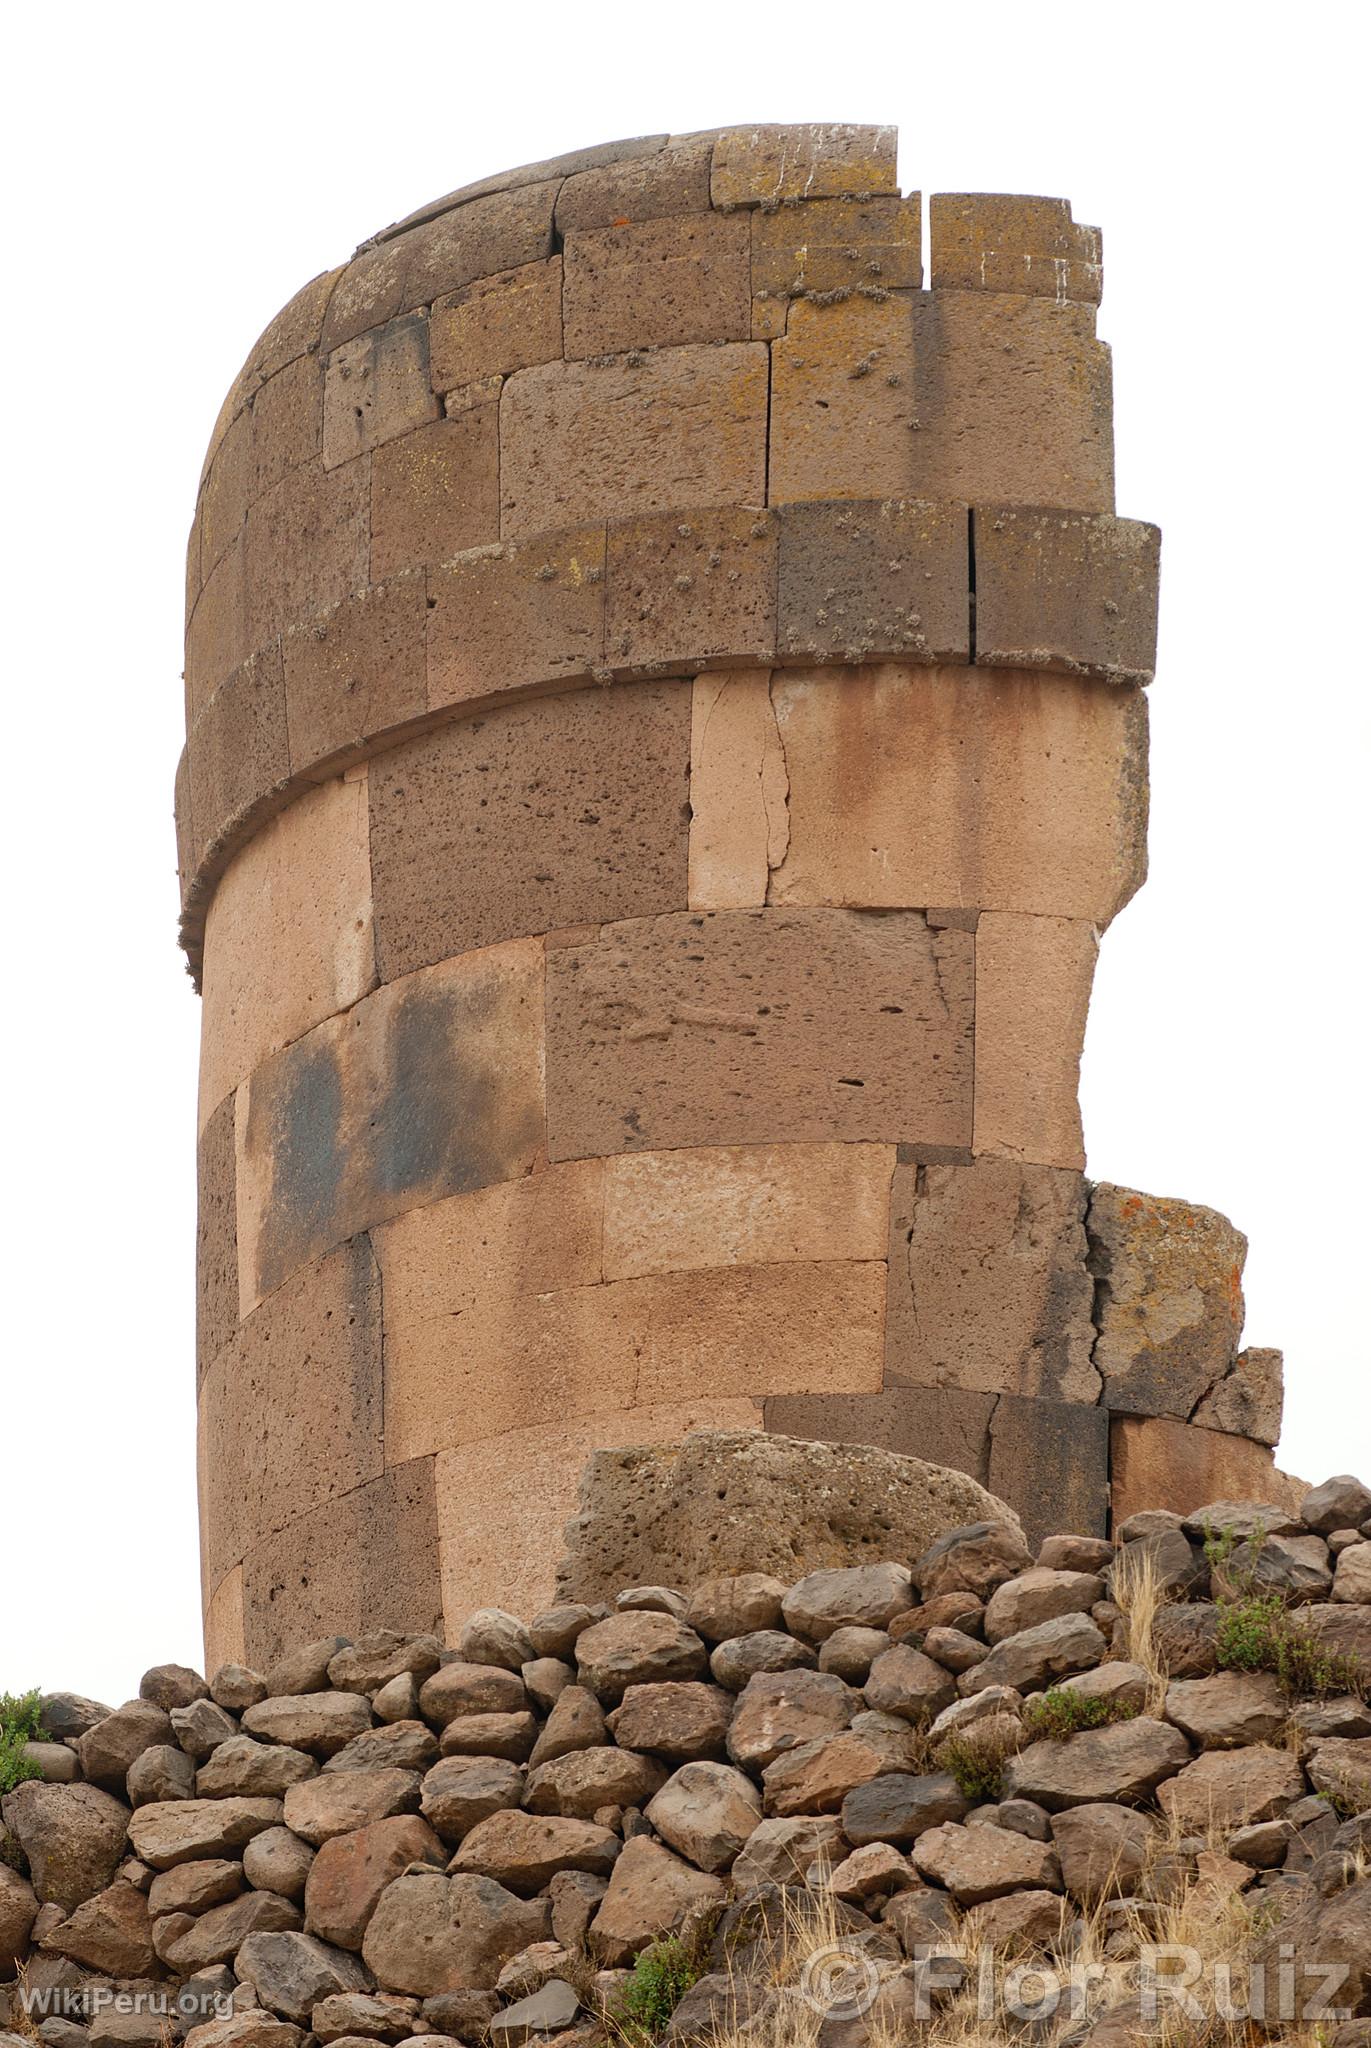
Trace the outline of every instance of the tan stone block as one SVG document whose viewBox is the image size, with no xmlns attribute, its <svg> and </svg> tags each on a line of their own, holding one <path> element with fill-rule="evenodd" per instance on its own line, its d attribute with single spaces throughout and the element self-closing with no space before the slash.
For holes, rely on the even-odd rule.
<svg viewBox="0 0 1371 2048">
<path fill-rule="evenodd" d="M 426 580 L 422 570 L 399 575 L 349 597 L 309 622 L 293 628 L 283 636 L 282 649 L 291 771 L 298 775 L 333 756 L 354 753 L 372 738 L 424 715 L 426 708 Z"/>
<path fill-rule="evenodd" d="M 829 1260 L 820 1262 L 707 1268 L 542 1293 L 484 1292 L 471 1315 L 454 1323 L 387 1327 L 386 1436 L 388 1451 L 406 1456 L 634 1402 L 661 1402 L 675 1397 L 734 1398 L 819 1387 L 870 1391 L 881 1383 L 885 1265 Z"/>
<path fill-rule="evenodd" d="M 774 517 L 755 507 L 728 507 L 611 522 L 608 529 L 606 663 L 613 670 L 668 664 L 697 668 L 718 663 L 771 662 L 776 648 L 777 531 Z"/>
<path fill-rule="evenodd" d="M 430 387 L 428 318 L 426 312 L 411 313 L 363 334 L 333 350 L 325 366 L 322 454 L 325 469 L 332 469 L 439 416 L 442 407 Z"/>
<path fill-rule="evenodd" d="M 189 768 L 191 799 L 199 860 L 213 843 L 264 794 L 285 780 L 289 771 L 285 693 L 280 644 L 274 641 L 235 670 L 209 698 L 189 735 Z"/>
<path fill-rule="evenodd" d="M 874 291 L 921 286 L 921 200 L 915 193 L 906 198 L 816 199 L 774 209 L 759 209 L 750 214 L 753 292 L 788 296 L 864 289 Z"/>
<path fill-rule="evenodd" d="M 187 539 L 184 585 L 184 614 L 187 625 L 191 618 L 201 585 L 202 567 L 202 525 L 200 504 L 197 500 L 197 507 L 192 519 Z"/>
<path fill-rule="evenodd" d="M 1279 1350 L 1253 1347 L 1240 1352 L 1231 1371 L 1197 1407 L 1193 1419 L 1197 1424 L 1274 1445 L 1280 1437 L 1283 1402 L 1283 1354 Z"/>
<path fill-rule="evenodd" d="M 1108 1413 L 1098 1406 L 1006 1393 L 997 1404 L 991 1420 L 989 1488 L 1013 1506 L 1020 1516 L 1029 1548 L 1034 1551 L 1048 1535 L 1065 1532 L 1101 1537 L 1107 1534 L 1110 1502 L 1109 1482 L 1110 1428 Z"/>
<path fill-rule="evenodd" d="M 240 1311 L 244 1314 L 297 1269 L 362 1229 L 447 1194 L 517 1178 L 531 1170 L 543 1145 L 543 951 L 538 941 L 514 941 L 429 968 L 379 990 L 265 1062 L 238 1093 L 237 1136 Z"/>
<path fill-rule="evenodd" d="M 985 1484 L 989 1467 L 989 1427 L 996 1399 L 991 1395 L 952 1388 L 932 1388 L 891 1384 L 876 1392 L 855 1395 L 825 1390 L 769 1398 L 764 1405 L 766 1429 L 776 1434 L 808 1442 L 868 1445 L 952 1469 Z"/>
<path fill-rule="evenodd" d="M 974 1149 L 1039 1164 L 1082 1168 L 1084 1160 L 1078 1099 L 1079 1066 L 1098 943 L 1096 927 L 1086 921 L 985 912 L 980 918 L 976 935 L 976 1049 Z"/>
<path fill-rule="evenodd" d="M 556 256 L 477 280 L 434 304 L 430 317 L 430 381 L 435 391 L 447 391 L 561 357 L 562 353 L 562 257 Z"/>
<path fill-rule="evenodd" d="M 370 571 L 375 581 L 417 565 L 446 560 L 470 548 L 496 541 L 499 529 L 498 484 L 498 408 L 493 404 L 477 404 L 451 418 L 436 420 L 379 448 L 372 461 Z"/>
<path fill-rule="evenodd" d="M 316 355 L 303 355 L 276 373 L 254 393 L 251 409 L 252 433 L 252 495 L 254 499 L 279 482 L 291 470 L 319 458 L 322 444 L 323 398 L 323 369 Z"/>
<path fill-rule="evenodd" d="M 784 860 L 787 838 L 787 789 L 784 758 L 771 699 L 771 675 L 767 669 L 697 675 L 692 688 L 689 855 L 689 904 L 692 909 L 721 910 L 765 905 L 771 871 Z"/>
<path fill-rule="evenodd" d="M 383 1628 L 409 1633 L 442 1633 L 433 1461 L 425 1459 L 397 1466 L 345 1496 L 308 1512 L 249 1552 L 243 1563 L 244 1662 L 264 1670 L 291 1649 L 335 1632 L 353 1636 Z"/>
<path fill-rule="evenodd" d="M 207 474 L 200 503 L 202 576 L 206 577 L 240 535 L 253 492 L 252 416 L 246 408 L 236 417 L 225 434 Z"/>
<path fill-rule="evenodd" d="M 1104 1403 L 1115 1411 L 1188 1418 L 1235 1363 L 1245 1314 L 1242 1281 L 1248 1241 L 1224 1215 L 1203 1206 L 1104 1183 L 1092 1188 L 1087 1223 L 1099 1335 L 1094 1358 L 1104 1378 Z"/>
<path fill-rule="evenodd" d="M 255 385 L 264 383 L 297 358 L 318 349 L 325 314 L 334 291 L 343 275 L 343 266 L 317 276 L 299 290 L 270 321 L 248 355 L 244 369 Z"/>
<path fill-rule="evenodd" d="M 1271 1449 L 1263 1444 L 1170 1418 L 1114 1415 L 1110 1424 L 1113 1527 L 1145 1509 L 1163 1509 L 1184 1515 L 1217 1501 L 1251 1500 L 1284 1504 L 1294 1484 L 1276 1470 Z"/>
<path fill-rule="evenodd" d="M 211 1674 L 228 1664 L 243 1664 L 246 1656 L 243 1599 L 243 1575 L 241 1565 L 228 1574 L 216 1589 L 207 1603 L 204 1620 L 204 1669 Z"/>
<path fill-rule="evenodd" d="M 493 1604 L 529 1616 L 553 1603 L 565 1522 L 575 1513 L 581 1465 L 591 1451 L 608 1443 L 675 1442 L 694 1429 L 746 1430 L 761 1427 L 761 1406 L 749 1400 L 687 1399 L 679 1402 L 621 1410 L 514 1432 L 443 1452 L 436 1460 L 444 1616 L 448 1637 L 454 1637 L 473 1608 Z"/>
<path fill-rule="evenodd" d="M 616 140 L 563 153 L 548 159 L 494 173 L 429 202 L 380 232 L 372 239 L 381 244 L 409 234 L 416 227 L 488 195 L 509 193 L 528 186 L 543 186 L 554 181 L 564 181 L 579 173 L 655 155 L 669 146 L 673 139 L 664 133 Z"/>
<path fill-rule="evenodd" d="M 705 211 L 569 233 L 564 246 L 565 355 L 576 358 L 641 349 L 749 340 L 751 324 L 751 248 L 749 219 Z"/>
<path fill-rule="evenodd" d="M 1052 667 L 1123 683 L 1147 684 L 1155 672 L 1160 534 L 1155 526 L 1105 515 L 1080 515 L 1011 508 L 976 508 L 973 514 L 976 569 L 976 662 L 1013 667 Z"/>
<path fill-rule="evenodd" d="M 366 455 L 326 472 L 310 464 L 290 472 L 252 506 L 245 537 L 249 643 L 256 649 L 287 627 L 314 617 L 368 583 L 370 479 L 370 460 Z"/>
<path fill-rule="evenodd" d="M 983 677 L 973 668 L 893 665 L 784 671 L 773 677 L 771 694 L 788 783 L 788 842 L 771 884 L 774 902 L 901 906 L 961 905 L 1108 921 L 1138 889 L 1146 873 L 1146 704 L 1139 690 L 1106 691 L 1080 680 L 1010 670 Z"/>
<path fill-rule="evenodd" d="M 200 1388 L 199 1451 L 203 1559 L 207 1581 L 213 1585 L 257 1544 L 301 1516 L 381 1475 L 383 1456 L 381 1281 L 369 1242 L 361 1235 L 293 1276 L 248 1316 L 208 1370 Z"/>
<path fill-rule="evenodd" d="M 970 658 L 970 574 L 967 508 L 889 499 L 879 503 L 794 503 L 781 509 L 777 609 L 777 650 L 781 658 L 860 660 L 872 654 L 905 654 L 909 661 Z"/>
<path fill-rule="evenodd" d="M 488 698 L 510 690 L 592 674 L 602 668 L 604 650 L 606 537 L 604 526 L 573 529 L 472 551 L 429 572 L 428 689 L 431 707 Z"/>
<path fill-rule="evenodd" d="M 602 165 L 567 177 L 556 200 L 556 227 L 563 236 L 582 230 L 623 225 L 627 222 L 703 212 L 710 204 L 710 163 L 713 151 L 713 138 L 701 138 L 660 149 L 647 156 Z"/>
<path fill-rule="evenodd" d="M 661 349 L 639 361 L 553 363 L 515 373 L 500 395 L 502 533 L 507 536 L 572 522 L 641 514 L 693 505 L 762 504 L 766 487 L 767 352 L 763 343 L 741 342 Z"/>
<path fill-rule="evenodd" d="M 896 194 L 896 129 L 889 127 L 842 124 L 794 124 L 724 130 L 715 141 L 711 178 L 711 200 L 715 206 L 752 205 L 834 196 Z"/>
<path fill-rule="evenodd" d="M 200 1061 L 201 1126 L 225 1097 L 266 1058 L 336 1012 L 344 1010 L 375 986 L 366 776 L 348 782 L 334 781 L 307 791 L 245 844 L 218 882 L 206 922 Z"/>
<path fill-rule="evenodd" d="M 718 1143 L 892 1141 L 917 1134 L 934 1143 L 965 1144 L 970 1121 L 973 939 L 967 933 L 930 930 L 918 912 L 871 917 L 845 910 L 766 910 L 686 914 L 605 927 L 596 945 L 557 949 L 547 960 L 549 1156 L 559 1158 Z"/>
<path fill-rule="evenodd" d="M 1096 1333 L 1092 1320 L 1094 1284 L 1087 1267 L 1085 1183 L 1077 1172 L 986 1157 L 969 1166 L 899 1166 L 892 1193 L 887 1328 L 887 1376 L 926 1387 L 950 1387 L 1090 1403 L 1098 1400 L 1101 1381 L 1090 1359 Z"/>
<path fill-rule="evenodd" d="M 426 306 L 478 279 L 547 258 L 552 253 L 553 207 L 561 181 L 553 178 L 517 188 L 478 195 L 430 220 L 424 220 L 389 239 L 382 238 L 360 251 L 340 276 L 329 302 L 321 344 L 327 352 L 408 310 Z"/>
<path fill-rule="evenodd" d="M 1062 507 L 1095 513 L 1113 510 L 1112 382 L 1109 350 L 1095 338 L 1092 307 L 999 292 L 939 290 L 913 299 L 915 371 L 911 408 L 919 427 L 910 437 L 910 473 L 904 488 L 910 495 L 985 503 Z"/>
<path fill-rule="evenodd" d="M 866 1144 L 828 1144 L 706 1148 L 622 1155 L 603 1161 L 603 1273 L 606 1280 L 744 1264 L 763 1265 L 801 1261 L 882 1261 L 886 1256 L 894 1147 Z"/>
<path fill-rule="evenodd" d="M 244 541 L 239 536 L 206 575 L 186 630 L 185 643 L 187 716 L 190 721 L 199 717 L 212 693 L 241 665 L 249 649 L 249 624 Z"/>
<path fill-rule="evenodd" d="M 197 1301 L 196 1332 L 198 1373 L 200 1377 L 237 1331 L 239 1316 L 239 1287 L 236 1220 L 235 1104 L 226 1099 L 204 1125 L 198 1141 Z"/>
<path fill-rule="evenodd" d="M 936 288 L 953 288 L 1036 295 L 1056 301 L 1077 300 L 1090 305 L 1099 304 L 1102 282 L 1100 230 L 1073 222 L 1069 201 L 1011 194 L 933 194 L 930 201 L 931 284 Z"/>
<path fill-rule="evenodd" d="M 425 1323 L 444 1323 L 473 1315 L 486 1302 L 589 1287 L 603 1279 L 604 1161 L 588 1160 L 547 1167 L 518 1180 L 475 1190 L 408 1211 L 373 1232 L 373 1241 L 383 1280 L 387 1342 L 396 1342 Z"/>
<path fill-rule="evenodd" d="M 476 718 L 447 724 L 387 753 L 372 765 L 371 836 L 380 968 L 385 981 L 458 953 L 577 922 L 598 923 L 686 908 L 691 685 L 665 681 L 582 691 L 500 706 Z"/>
<path fill-rule="evenodd" d="M 792 307 L 785 336 L 773 342 L 768 495 L 772 504 L 806 499 L 957 497 L 953 490 L 921 490 L 916 481 L 916 415 L 913 301 L 906 295 L 883 299 L 855 296 L 832 302 L 801 300 Z"/>
</svg>

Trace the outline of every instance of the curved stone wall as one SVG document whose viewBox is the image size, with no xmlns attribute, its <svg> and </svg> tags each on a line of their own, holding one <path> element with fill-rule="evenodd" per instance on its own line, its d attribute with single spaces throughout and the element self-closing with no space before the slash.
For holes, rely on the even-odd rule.
<svg viewBox="0 0 1371 2048">
<path fill-rule="evenodd" d="M 200 1352 L 205 1601 L 217 1645 L 253 1655 L 359 1614 L 421 1626 L 484 1600 L 528 1601 L 549 1582 L 578 1448 L 720 1423 L 887 1441 L 992 1479 L 1066 1490 L 1092 1525 L 1106 1512 L 1109 1417 L 1093 1352 L 1076 1074 L 1098 936 L 1145 875 L 1146 708 L 1155 639 L 1156 529 L 1113 516 L 1109 353 L 1094 335 L 1100 243 L 1059 201 L 953 196 L 931 202 L 931 289 L 922 289 L 921 202 L 897 194 L 892 132 L 830 127 L 648 139 L 513 173 L 426 208 L 299 293 L 253 350 L 219 417 L 206 464 L 188 558 L 187 747 L 176 793 L 186 946 L 202 990 Z"/>
</svg>

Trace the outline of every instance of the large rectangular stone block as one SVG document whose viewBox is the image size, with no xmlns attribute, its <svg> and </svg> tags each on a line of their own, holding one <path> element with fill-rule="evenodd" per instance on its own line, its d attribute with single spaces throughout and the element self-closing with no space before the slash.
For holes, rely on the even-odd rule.
<svg viewBox="0 0 1371 2048">
<path fill-rule="evenodd" d="M 569 233 L 564 248 L 565 353 L 570 359 L 638 349 L 749 340 L 751 328 L 751 253 L 749 219 L 707 211 Z"/>
<path fill-rule="evenodd" d="M 429 702 L 434 707 L 492 697 L 514 688 L 584 676 L 600 670 L 604 659 L 606 529 L 601 525 L 571 529 L 528 542 L 508 542 L 472 551 L 429 572 L 428 673 Z"/>
<path fill-rule="evenodd" d="M 382 988 L 264 1063 L 238 1093 L 237 1135 L 240 1311 L 245 1314 L 300 1267 L 364 1228 L 444 1195 L 517 1178 L 532 1169 L 543 1144 L 543 950 L 539 941 L 517 941 L 451 960 Z"/>
<path fill-rule="evenodd" d="M 1102 283 L 1100 230 L 1073 222 L 1068 200 L 1018 195 L 961 193 L 932 195 L 930 202 L 931 282 L 935 288 L 955 288 L 1041 296 L 1056 302 L 1077 300 L 1094 306 L 1100 302 Z"/>
<path fill-rule="evenodd" d="M 372 463 L 370 574 L 377 581 L 413 566 L 442 561 L 498 539 L 498 406 L 493 402 L 479 404 L 401 436 L 376 451 Z"/>
<path fill-rule="evenodd" d="M 909 494 L 982 503 L 1062 507 L 1094 513 L 1113 509 L 1112 383 L 1109 350 L 1095 338 L 1092 307 L 1003 292 L 936 290 L 913 300 L 915 372 L 909 406 L 919 425 L 910 437 L 910 472 L 903 487 Z"/>
<path fill-rule="evenodd" d="M 498 1603 L 527 1616 L 555 1603 L 557 1566 L 564 1548 L 563 1528 L 576 1511 L 580 1470 L 589 1453 L 606 1445 L 675 1442 L 694 1429 L 744 1430 L 761 1427 L 761 1406 L 749 1400 L 685 1399 L 664 1404 L 633 1407 L 516 1431 L 442 1452 L 436 1459 L 443 1602 L 447 1640 L 454 1640 L 473 1608 Z"/>
<path fill-rule="evenodd" d="M 795 199 L 896 194 L 896 131 L 893 127 L 850 124 L 795 124 L 736 128 L 721 132 L 714 143 L 710 199 L 718 207 L 764 205 Z"/>
<path fill-rule="evenodd" d="M 1027 914 L 1089 918 L 1102 927 L 1131 898 L 1146 873 L 1146 703 L 1138 690 L 1107 691 L 1080 680 L 1013 671 L 983 677 L 973 669 L 881 664 L 851 672 L 835 668 L 780 672 L 770 689 L 788 781 L 788 841 L 770 890 L 774 902 L 904 906 L 965 905 Z"/>
<path fill-rule="evenodd" d="M 218 882 L 206 920 L 200 1063 L 200 1111 L 202 1125 L 229 1092 L 271 1054 L 361 998 L 375 983 L 365 770 L 356 779 L 333 781 L 307 791 L 245 844 Z"/>
<path fill-rule="evenodd" d="M 186 628 L 185 642 L 187 723 L 198 717 L 215 689 L 242 663 L 253 643 L 250 639 L 245 564 L 245 540 L 240 534 L 205 578 Z"/>
<path fill-rule="evenodd" d="M 1085 1183 L 1078 1173 L 986 1157 L 969 1166 L 901 1165 L 896 1171 L 891 1210 L 886 1376 L 920 1385 L 1093 1402 L 1099 1397 L 1100 1377 L 1090 1360 L 1096 1334 L 1092 1320 L 1094 1283 L 1087 1267 Z"/>
<path fill-rule="evenodd" d="M 426 578 L 421 570 L 399 575 L 349 597 L 323 615 L 284 634 L 282 645 L 291 769 L 297 775 L 333 755 L 346 755 L 389 729 L 423 715 L 426 708 Z"/>
<path fill-rule="evenodd" d="M 648 155 L 584 170 L 566 178 L 556 201 L 556 227 L 562 235 L 629 222 L 703 212 L 710 205 L 710 162 L 713 150 L 712 138 L 684 141 Z"/>
<path fill-rule="evenodd" d="M 204 1670 L 212 1675 L 228 1663 L 243 1664 L 246 1660 L 243 1602 L 243 1575 L 241 1566 L 230 1573 L 212 1593 L 205 1607 L 204 1632 L 205 1657 Z"/>
<path fill-rule="evenodd" d="M 254 491 L 251 411 L 245 407 L 228 427 L 208 471 L 200 501 L 202 575 L 206 578 L 241 533 Z"/>
<path fill-rule="evenodd" d="M 252 498 L 256 498 L 273 487 L 294 468 L 320 459 L 322 442 L 324 372 L 318 357 L 304 354 L 275 374 L 254 393 L 251 409 L 252 433 Z"/>
<path fill-rule="evenodd" d="M 896 499 L 876 503 L 793 503 L 781 509 L 776 648 L 783 659 L 861 660 L 871 653 L 904 654 L 908 660 L 968 660 L 970 652 L 970 568 L 967 507 Z"/>
<path fill-rule="evenodd" d="M 430 378 L 434 389 L 445 392 L 561 357 L 563 350 L 562 310 L 563 274 L 560 255 L 480 279 L 434 303 L 430 318 Z"/>
<path fill-rule="evenodd" d="M 208 1582 L 215 1585 L 252 1547 L 316 1507 L 339 1498 L 383 1472 L 381 1283 L 379 1270 L 363 1235 L 295 1274 L 247 1318 L 204 1375 L 199 1402 L 199 1450 L 204 1566 Z"/>
<path fill-rule="evenodd" d="M 953 497 L 966 494 L 947 489 L 920 491 L 915 484 L 916 403 L 912 300 L 908 294 L 879 299 L 857 296 L 830 302 L 803 299 L 792 306 L 785 335 L 773 342 L 768 489 L 771 504 L 807 499 Z"/>
<path fill-rule="evenodd" d="M 985 1485 L 989 1461 L 989 1427 L 995 1397 L 962 1389 L 920 1387 L 892 1382 L 878 1392 L 857 1395 L 826 1391 L 768 1398 L 764 1411 L 767 1430 L 805 1441 L 866 1444 L 961 1471 Z"/>
<path fill-rule="evenodd" d="M 667 681 L 582 691 L 499 707 L 474 719 L 451 723 L 385 753 L 372 764 L 371 835 L 380 970 L 386 981 L 459 952 L 580 922 L 598 923 L 686 908 L 689 822 L 686 805 L 690 753 L 691 685 Z"/>
<path fill-rule="evenodd" d="M 275 640 L 233 672 L 210 697 L 190 732 L 189 750 L 191 802 L 200 859 L 230 821 L 237 817 L 262 794 L 286 779 L 289 769 L 287 718 L 281 645 Z"/>
<path fill-rule="evenodd" d="M 308 1512 L 249 1552 L 242 1567 L 245 1661 L 263 1670 L 290 1649 L 336 1632 L 354 1636 L 385 1627 L 404 1633 L 443 1633 L 433 1461 L 426 1458 L 395 1467 L 347 1495 Z"/>
<path fill-rule="evenodd" d="M 1171 1418 L 1116 1415 L 1110 1419 L 1113 1528 L 1138 1511 L 1161 1508 L 1184 1515 L 1218 1501 L 1256 1500 L 1295 1507 L 1307 1487 L 1277 1470 L 1268 1445 Z"/>
<path fill-rule="evenodd" d="M 765 905 L 771 873 L 784 859 L 788 829 L 785 761 L 771 698 L 771 671 L 763 668 L 697 675 L 692 688 L 689 857 L 689 904 L 692 909 L 717 910 Z"/>
<path fill-rule="evenodd" d="M 689 1145 L 838 1139 L 888 1142 L 919 1134 L 934 1143 L 965 1144 L 970 1121 L 973 1011 L 971 934 L 931 930 L 918 911 L 873 917 L 833 908 L 696 913 L 605 927 L 596 943 L 560 948 L 548 956 L 549 1156 L 561 1158 Z"/>
<path fill-rule="evenodd" d="M 777 528 L 774 517 L 757 508 L 738 507 L 669 514 L 609 523 L 606 662 L 613 669 L 672 663 L 694 670 L 712 663 L 771 662 L 776 645 Z"/>
<path fill-rule="evenodd" d="M 761 342 L 660 349 L 637 361 L 552 363 L 517 373 L 506 382 L 500 399 L 502 533 L 508 536 L 570 523 L 701 505 L 762 504 L 766 490 L 767 350 Z"/>
<path fill-rule="evenodd" d="M 1048 1535 L 1067 1532 L 1102 1537 L 1109 1532 L 1109 1417 L 1103 1409 L 1073 1402 L 1006 1394 L 996 1404 L 990 1427 L 989 1487 L 1018 1511 L 1030 1549 L 1035 1549 Z"/>
<path fill-rule="evenodd" d="M 1079 1066 L 1099 937 L 1094 924 L 1061 918 L 985 912 L 980 916 L 976 936 L 976 1007 L 975 1150 L 1034 1163 L 1080 1169 L 1085 1165 L 1078 1098 Z"/>
<path fill-rule="evenodd" d="M 819 198 L 750 213 L 753 293 L 789 297 L 812 294 L 917 288 L 922 282 L 920 200 L 917 194 L 904 198 Z"/>
<path fill-rule="evenodd" d="M 1104 1404 L 1117 1412 L 1189 1418 L 1235 1363 L 1244 1320 L 1243 1275 L 1248 1240 L 1220 1212 L 1178 1199 L 1157 1197 L 1106 1183 L 1093 1187 L 1087 1219 L 1099 1338 L 1094 1356 L 1104 1379 Z"/>
<path fill-rule="evenodd" d="M 239 1320 L 239 1287 L 236 1216 L 235 1104 L 231 1098 L 223 1102 L 203 1126 L 198 1143 L 197 1301 L 196 1334 L 198 1377 L 202 1378 L 209 1366 L 235 1334 Z"/>
<path fill-rule="evenodd" d="M 325 469 L 334 468 L 440 415 L 441 407 L 429 384 L 428 315 L 424 311 L 411 313 L 361 335 L 333 350 L 325 367 L 322 456 Z"/>
<path fill-rule="evenodd" d="M 1106 516 L 978 506 L 973 514 L 976 570 L 976 661 L 1009 667 L 1056 667 L 1121 683 L 1147 684 L 1155 671 L 1160 534 L 1156 526 Z"/>
<path fill-rule="evenodd" d="M 606 1280 L 734 1265 L 823 1261 L 881 1261 L 886 1255 L 894 1147 L 868 1144 L 780 1144 L 621 1154 L 603 1161 L 603 1270 Z"/>
<path fill-rule="evenodd" d="M 249 645 L 259 647 L 287 627 L 311 619 L 369 581 L 370 458 L 364 454 L 326 472 L 310 464 L 291 472 L 253 504 L 245 534 Z"/>
</svg>

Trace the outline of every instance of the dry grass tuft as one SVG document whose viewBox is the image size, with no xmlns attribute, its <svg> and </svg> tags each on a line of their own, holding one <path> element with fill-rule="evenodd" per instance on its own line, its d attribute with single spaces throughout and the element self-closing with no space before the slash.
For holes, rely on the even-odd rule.
<svg viewBox="0 0 1371 2048">
<path fill-rule="evenodd" d="M 1158 1656 L 1154 1635 L 1156 1616 L 1169 1599 L 1154 1555 L 1145 1549 L 1136 1554 L 1121 1556 L 1115 1565 L 1111 1595 L 1124 1616 L 1126 1630 L 1124 1660 L 1138 1665 L 1147 1673 L 1149 1682 L 1145 1712 L 1158 1713 L 1164 1703 L 1168 1680 Z"/>
</svg>

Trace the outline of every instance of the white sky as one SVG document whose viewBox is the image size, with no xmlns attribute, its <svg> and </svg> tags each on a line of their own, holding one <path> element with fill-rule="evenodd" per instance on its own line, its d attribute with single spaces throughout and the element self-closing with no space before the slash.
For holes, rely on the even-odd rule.
<svg viewBox="0 0 1371 2048">
<path fill-rule="evenodd" d="M 1092 1174 L 1221 1207 L 1250 1235 L 1248 1341 L 1285 1347 L 1289 1393 L 1282 1463 L 1312 1479 L 1371 1465 L 1371 1396 L 1365 1314 L 1367 745 L 1365 47 L 1345 6 L 1019 4 L 612 8 L 262 5 L 95 6 L 25 7 L 7 36 L 6 484 L 9 948 L 5 1355 L 0 1370 L 0 1688 L 69 1687 L 118 1703 L 152 1661 L 200 1661 L 194 1479 L 193 1170 L 197 1005 L 176 953 L 172 778 L 181 740 L 182 554 L 204 447 L 223 394 L 259 329 L 300 284 L 414 206 L 483 174 L 608 138 L 766 120 L 897 121 L 903 188 L 1063 194 L 1106 238 L 1102 332 L 1115 346 L 1119 510 L 1164 526 L 1161 659 L 1153 700 L 1152 879 L 1104 941 L 1082 1090 Z"/>
</svg>

